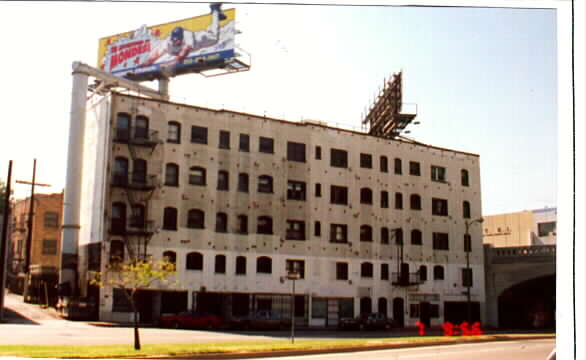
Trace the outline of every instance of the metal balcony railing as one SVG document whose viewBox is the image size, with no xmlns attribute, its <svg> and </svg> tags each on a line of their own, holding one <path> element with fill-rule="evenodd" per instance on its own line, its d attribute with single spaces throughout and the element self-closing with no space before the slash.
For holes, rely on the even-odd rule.
<svg viewBox="0 0 586 360">
<path fill-rule="evenodd" d="M 116 235 L 146 235 L 154 233 L 154 221 L 150 220 L 145 220 L 141 218 L 135 217 L 137 218 L 130 217 L 128 220 L 124 219 L 112 219 L 111 224 L 110 233 Z"/>
<path fill-rule="evenodd" d="M 112 186 L 132 189 L 143 190 L 151 190 L 159 186 L 159 179 L 157 175 L 147 175 L 144 173 L 134 172 L 130 174 L 126 173 L 119 173 L 121 174 L 114 173 L 112 176 Z"/>
<path fill-rule="evenodd" d="M 129 128 L 119 128 L 115 129 L 114 136 L 114 142 L 130 144 L 139 145 L 149 146 L 153 146 L 159 143 L 159 138 L 158 131 L 152 130 L 142 127 L 133 127 Z"/>
<path fill-rule="evenodd" d="M 409 286 L 422 284 L 423 282 L 418 272 L 411 273 L 403 272 L 394 272 L 391 277 L 392 281 L 392 285 L 397 286 Z"/>
</svg>

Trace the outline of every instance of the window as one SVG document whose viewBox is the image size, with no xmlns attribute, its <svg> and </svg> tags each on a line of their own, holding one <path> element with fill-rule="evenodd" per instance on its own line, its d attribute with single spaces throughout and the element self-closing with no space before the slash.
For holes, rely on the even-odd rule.
<svg viewBox="0 0 586 360">
<path fill-rule="evenodd" d="M 264 257 L 261 257 L 257 258 L 257 273 L 261 273 L 270 274 L 272 273 L 272 262 L 271 258 L 262 256 Z"/>
<path fill-rule="evenodd" d="M 316 146 L 315 149 L 315 159 L 317 160 L 321 160 L 322 156 L 321 148 L 320 146 Z"/>
<path fill-rule="evenodd" d="M 249 152 L 250 150 L 250 138 L 248 134 L 240 134 L 239 139 L 239 151 L 244 152 Z"/>
<path fill-rule="evenodd" d="M 471 236 L 469 234 L 465 234 L 464 237 L 464 251 L 467 252 L 471 252 L 472 248 L 471 240 Z"/>
<path fill-rule="evenodd" d="M 398 175 L 401 175 L 402 173 L 402 162 L 400 158 L 395 158 L 394 161 L 394 173 Z"/>
<path fill-rule="evenodd" d="M 433 236 L 433 249 L 436 250 L 449 250 L 449 237 L 448 233 L 435 233 L 434 231 Z"/>
<path fill-rule="evenodd" d="M 420 164 L 419 162 L 411 161 L 409 163 L 409 174 L 413 176 L 419 176 L 421 175 L 420 168 Z"/>
<path fill-rule="evenodd" d="M 393 229 L 395 238 L 395 244 L 398 245 L 403 245 L 403 230 L 400 228 L 395 228 L 397 229 Z"/>
<path fill-rule="evenodd" d="M 128 293 L 123 293 L 128 290 L 117 288 L 113 288 L 112 301 L 113 301 L 112 306 L 112 312 L 132 312 L 132 306 L 128 298 Z"/>
<path fill-rule="evenodd" d="M 133 163 L 132 182 L 136 184 L 146 184 L 147 180 L 147 164 L 146 160 L 142 159 L 134 159 Z"/>
<path fill-rule="evenodd" d="M 373 202 L 372 190 L 369 188 L 361 188 L 360 193 L 360 203 L 363 204 L 372 204 Z"/>
<path fill-rule="evenodd" d="M 215 230 L 216 232 L 225 233 L 227 232 L 228 221 L 227 214 L 222 212 L 218 212 L 216 216 L 216 223 Z"/>
<path fill-rule="evenodd" d="M 128 185 L 128 159 L 124 157 L 116 157 L 114 162 L 113 179 L 113 185 L 124 186 Z"/>
<path fill-rule="evenodd" d="M 176 264 L 176 253 L 173 251 L 166 251 L 164 252 L 163 253 L 163 260 L 171 264 Z"/>
<path fill-rule="evenodd" d="M 166 163 L 165 180 L 165 185 L 168 186 L 179 186 L 179 166 L 176 164 L 172 163 L 168 163 L 167 165 Z"/>
<path fill-rule="evenodd" d="M 347 168 L 348 166 L 348 155 L 347 151 L 343 150 L 335 149 L 331 149 L 330 154 L 330 160 L 331 160 L 330 164 L 332 167 Z"/>
<path fill-rule="evenodd" d="M 421 202 L 421 198 L 420 196 L 416 194 L 412 194 L 410 197 L 410 208 L 413 210 L 421 210 L 422 207 Z"/>
<path fill-rule="evenodd" d="M 316 183 L 315 186 L 315 197 L 321 197 L 321 185 L 320 183 Z"/>
<path fill-rule="evenodd" d="M 112 240 L 110 243 L 110 261 L 109 259 L 110 264 L 113 264 L 121 262 L 124 260 L 124 244 L 122 241 L 118 240 Z"/>
<path fill-rule="evenodd" d="M 386 156 L 381 156 L 380 159 L 380 171 L 386 173 L 388 172 L 388 160 Z"/>
<path fill-rule="evenodd" d="M 203 144 L 207 144 L 208 142 L 208 129 L 204 127 L 194 126 L 192 126 L 191 137 L 191 141 L 192 143 Z"/>
<path fill-rule="evenodd" d="M 191 209 L 188 211 L 187 226 L 188 228 L 197 229 L 202 229 L 204 228 L 205 220 L 205 214 L 202 210 L 196 209 Z"/>
<path fill-rule="evenodd" d="M 463 204 L 463 217 L 467 219 L 469 219 L 471 216 L 470 204 L 468 201 L 464 201 Z"/>
<path fill-rule="evenodd" d="M 294 200 L 305 201 L 306 199 L 306 183 L 304 182 L 295 181 L 289 180 L 287 186 L 287 199 L 290 200 Z"/>
<path fill-rule="evenodd" d="M 177 122 L 172 121 L 168 123 L 168 129 L 167 142 L 170 143 L 174 143 L 179 144 L 181 140 L 181 126 L 182 125 Z"/>
<path fill-rule="evenodd" d="M 315 221 L 314 224 L 314 236 L 319 237 L 321 236 L 321 225 L 320 221 Z"/>
<path fill-rule="evenodd" d="M 242 215 L 242 214 L 237 216 L 237 228 L 236 232 L 240 234 L 248 234 L 248 219 L 247 215 Z"/>
<path fill-rule="evenodd" d="M 291 161 L 302 162 L 306 162 L 306 155 L 305 151 L 306 145 L 302 143 L 288 142 L 287 143 L 287 160 Z"/>
<path fill-rule="evenodd" d="M 271 217 L 267 216 L 259 216 L 257 220 L 257 233 L 260 234 L 273 234 L 272 219 Z"/>
<path fill-rule="evenodd" d="M 194 185 L 205 186 L 206 184 L 206 169 L 201 167 L 191 167 L 190 169 L 189 180 L 189 184 Z"/>
<path fill-rule="evenodd" d="M 338 262 L 336 264 L 336 280 L 348 280 L 348 263 Z"/>
<path fill-rule="evenodd" d="M 388 264 L 381 264 L 381 280 L 389 280 L 389 268 Z"/>
<path fill-rule="evenodd" d="M 259 140 L 259 152 L 266 153 L 274 153 L 274 141 L 272 138 L 260 137 Z"/>
<path fill-rule="evenodd" d="M 287 240 L 304 240 L 306 239 L 305 234 L 305 222 L 301 221 L 293 220 L 287 220 L 286 237 Z"/>
<path fill-rule="evenodd" d="M 372 227 L 368 225 L 362 225 L 360 228 L 360 241 L 363 242 L 372 242 Z"/>
<path fill-rule="evenodd" d="M 373 264 L 369 262 L 365 262 L 361 264 L 361 277 L 364 278 L 372 278 L 373 276 Z"/>
<path fill-rule="evenodd" d="M 59 214 L 56 212 L 46 212 L 44 215 L 44 227 L 49 228 L 58 228 L 59 226 Z"/>
<path fill-rule="evenodd" d="M 220 130 L 219 135 L 219 148 L 222 149 L 230 149 L 230 131 Z"/>
<path fill-rule="evenodd" d="M 347 225 L 339 224 L 331 224 L 330 229 L 330 242 L 337 243 L 347 243 Z"/>
<path fill-rule="evenodd" d="M 196 252 L 192 252 L 187 254 L 186 263 L 186 270 L 203 270 L 203 255 L 200 253 Z"/>
<path fill-rule="evenodd" d="M 469 186 L 469 174 L 468 170 L 464 169 L 462 169 L 461 172 L 461 185 L 464 186 Z"/>
<path fill-rule="evenodd" d="M 238 191 L 248 193 L 249 191 L 249 175 L 245 173 L 239 173 L 238 178 Z"/>
<path fill-rule="evenodd" d="M 245 275 L 246 273 L 246 257 L 242 256 L 237 256 L 236 261 L 235 275 Z"/>
<path fill-rule="evenodd" d="M 443 167 L 435 166 L 431 166 L 431 179 L 432 181 L 445 183 L 446 181 L 446 169 Z"/>
<path fill-rule="evenodd" d="M 143 205 L 132 205 L 131 209 L 131 213 L 129 225 L 130 227 L 139 228 L 144 228 L 146 223 L 145 214 L 145 209 Z"/>
<path fill-rule="evenodd" d="M 219 170 L 218 172 L 217 189 L 217 190 L 224 191 L 228 191 L 229 189 L 229 175 L 228 171 L 223 170 Z"/>
<path fill-rule="evenodd" d="M 148 139 L 149 137 L 149 119 L 144 116 L 140 115 L 136 117 L 135 122 L 135 129 L 134 138 L 137 139 Z"/>
<path fill-rule="evenodd" d="M 387 191 L 381 191 L 381 197 L 380 204 L 381 208 L 388 208 L 389 206 L 389 195 Z"/>
<path fill-rule="evenodd" d="M 258 179 L 258 192 L 261 193 L 273 193 L 273 179 L 271 176 L 265 175 L 260 175 Z"/>
<path fill-rule="evenodd" d="M 125 234 L 126 230 L 126 205 L 123 203 L 112 203 L 111 224 L 111 232 L 114 234 Z"/>
<path fill-rule="evenodd" d="M 411 244 L 414 245 L 422 245 L 422 232 L 419 230 L 415 229 L 411 231 Z"/>
<path fill-rule="evenodd" d="M 469 268 L 463 268 L 462 271 L 462 286 L 467 287 L 472 287 L 473 285 L 473 269 Z"/>
<path fill-rule="evenodd" d="M 418 271 L 419 276 L 419 280 L 422 282 L 428 281 L 427 280 L 427 268 L 425 265 L 421 265 Z"/>
<path fill-rule="evenodd" d="M 115 133 L 115 140 L 117 141 L 128 142 L 130 135 L 130 126 L 131 116 L 126 113 L 117 113 L 117 119 Z"/>
<path fill-rule="evenodd" d="M 164 208 L 163 229 L 166 230 L 177 230 L 177 209 L 172 207 L 167 207 L 165 208 Z"/>
<path fill-rule="evenodd" d="M 330 190 L 331 203 L 336 204 L 347 205 L 348 203 L 348 189 L 347 187 L 331 185 Z"/>
<path fill-rule="evenodd" d="M 217 274 L 225 274 L 226 272 L 226 256 L 224 255 L 216 255 L 215 257 L 215 261 L 214 272 Z"/>
<path fill-rule="evenodd" d="M 363 168 L 372 168 L 372 155 L 370 154 L 361 153 L 360 156 L 360 167 Z"/>
<path fill-rule="evenodd" d="M 297 273 L 300 275 L 300 279 L 304 279 L 305 278 L 304 273 L 305 275 L 305 264 L 303 260 L 286 260 L 286 270 L 287 274 L 292 273 Z"/>
<path fill-rule="evenodd" d="M 55 240 L 49 239 L 51 240 L 44 239 L 42 243 L 42 255 L 56 255 L 57 253 L 57 240 Z"/>
<path fill-rule="evenodd" d="M 389 244 L 389 229 L 386 227 L 382 227 L 381 230 L 381 244 Z"/>
<path fill-rule="evenodd" d="M 312 319 L 326 319 L 327 317 L 327 312 L 328 300 L 325 298 L 320 298 L 312 297 L 311 306 L 312 306 L 311 311 L 311 315 Z"/>
<path fill-rule="evenodd" d="M 402 193 L 397 192 L 396 194 L 395 192 L 395 209 L 403 209 L 403 200 Z"/>
<path fill-rule="evenodd" d="M 432 198 L 432 213 L 433 215 L 444 216 L 448 216 L 448 204 L 447 200 L 443 199 Z"/>
<path fill-rule="evenodd" d="M 538 236 L 542 237 L 547 236 L 551 233 L 556 234 L 556 222 L 554 221 L 555 222 L 550 222 L 538 223 Z"/>
<path fill-rule="evenodd" d="M 444 270 L 443 266 L 437 265 L 433 267 L 434 280 L 444 280 Z"/>
</svg>

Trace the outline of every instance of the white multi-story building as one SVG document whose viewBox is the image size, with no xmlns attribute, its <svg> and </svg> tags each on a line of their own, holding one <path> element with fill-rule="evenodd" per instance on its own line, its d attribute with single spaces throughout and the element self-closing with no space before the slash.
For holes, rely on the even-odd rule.
<svg viewBox="0 0 586 360">
<path fill-rule="evenodd" d="M 140 292 L 140 312 L 143 321 L 156 320 L 160 314 L 191 308 L 217 313 L 228 318 L 267 308 L 288 317 L 291 307 L 292 281 L 286 277 L 293 268 L 301 275 L 295 283 L 295 323 L 310 326 L 335 326 L 340 318 L 367 312 L 383 312 L 403 326 L 413 326 L 419 320 L 434 327 L 445 321 L 463 321 L 470 303 L 474 320 L 481 320 L 485 303 L 483 256 L 481 226 L 470 226 L 471 252 L 465 252 L 466 223 L 481 217 L 481 193 L 478 155 L 434 147 L 407 140 L 386 139 L 313 122 L 292 122 L 225 110 L 217 110 L 113 93 L 90 106 L 86 120 L 79 259 L 80 284 L 87 284 L 89 271 L 103 270 L 112 258 L 146 254 L 156 260 L 166 257 L 177 264 L 176 283 Z M 82 292 L 99 298 L 99 313 L 102 320 L 126 320 L 131 316 L 122 294 L 110 288 L 98 289 L 82 285 Z M 470 285 L 470 302 L 466 300 L 466 285 Z"/>
</svg>

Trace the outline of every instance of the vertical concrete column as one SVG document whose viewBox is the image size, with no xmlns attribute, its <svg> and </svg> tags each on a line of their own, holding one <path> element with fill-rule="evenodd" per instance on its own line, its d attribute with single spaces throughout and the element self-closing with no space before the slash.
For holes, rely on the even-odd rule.
<svg viewBox="0 0 586 360">
<path fill-rule="evenodd" d="M 63 228 L 62 235 L 59 283 L 69 283 L 70 288 L 74 293 L 78 287 L 78 245 L 80 226 L 80 206 L 83 169 L 83 152 L 87 97 L 88 81 L 89 75 L 78 70 L 80 63 L 76 62 L 73 65 L 73 80 L 70 121 L 66 182 L 64 195 L 63 212 Z"/>
</svg>

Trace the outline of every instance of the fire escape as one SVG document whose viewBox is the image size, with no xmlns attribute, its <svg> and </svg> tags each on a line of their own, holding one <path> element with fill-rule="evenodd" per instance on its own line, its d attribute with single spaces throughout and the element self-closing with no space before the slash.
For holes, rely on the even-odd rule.
<svg viewBox="0 0 586 360">
<path fill-rule="evenodd" d="M 393 286 L 402 287 L 410 287 L 419 285 L 423 283 L 419 271 L 415 272 L 409 272 L 409 264 L 404 262 L 404 249 L 403 234 L 402 229 L 398 229 L 393 229 L 392 233 L 395 240 L 395 244 L 397 248 L 397 272 L 392 272 L 391 282 Z"/>
<path fill-rule="evenodd" d="M 115 163 L 111 181 L 111 195 L 116 188 L 121 190 L 126 195 L 126 199 L 130 212 L 128 217 L 126 207 L 117 208 L 113 202 L 112 207 L 110 234 L 123 237 L 124 247 L 128 254 L 128 258 L 132 260 L 146 259 L 148 255 L 148 245 L 155 231 L 154 222 L 149 214 L 152 207 L 151 201 L 156 190 L 161 186 L 159 177 L 149 172 L 149 165 L 156 165 L 156 151 L 161 142 L 157 131 L 149 130 L 149 119 L 145 116 L 137 114 L 137 105 L 133 103 L 131 114 L 119 114 L 113 136 L 113 143 L 118 144 L 123 144 L 127 146 L 130 157 L 126 166 Z M 110 258 L 121 255 L 120 250 L 110 248 Z M 128 172 L 128 163 L 132 165 L 132 172 Z"/>
</svg>

